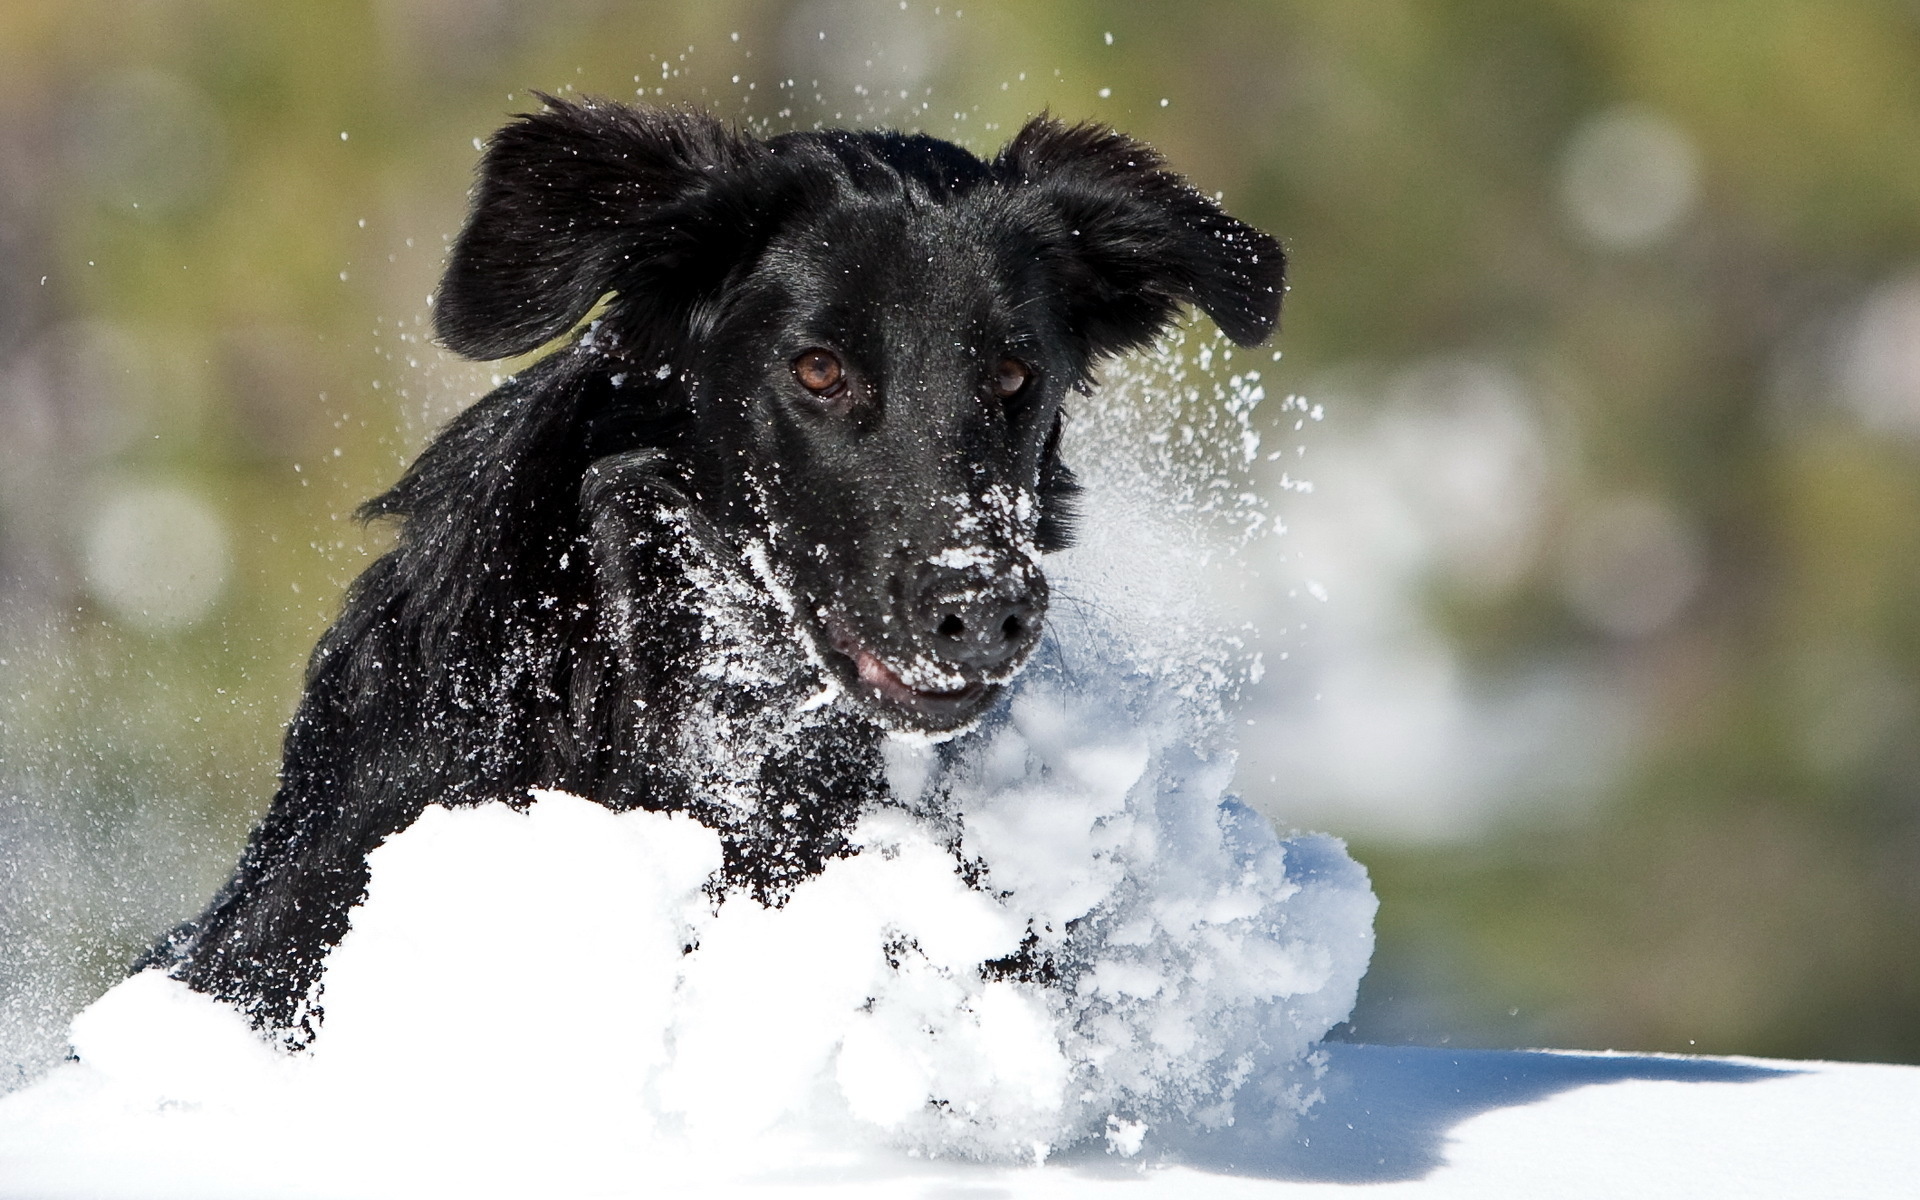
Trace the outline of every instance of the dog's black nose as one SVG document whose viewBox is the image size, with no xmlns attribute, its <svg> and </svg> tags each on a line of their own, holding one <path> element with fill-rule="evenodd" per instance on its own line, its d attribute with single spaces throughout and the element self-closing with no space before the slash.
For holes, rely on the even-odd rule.
<svg viewBox="0 0 1920 1200">
<path fill-rule="evenodd" d="M 1018 660 L 1038 641 L 1046 600 L 1046 586 L 1042 576 L 1009 573 L 985 574 L 977 568 L 963 569 L 936 567 L 920 582 L 916 618 L 927 647 L 938 657 L 957 666 L 989 672 Z"/>
</svg>

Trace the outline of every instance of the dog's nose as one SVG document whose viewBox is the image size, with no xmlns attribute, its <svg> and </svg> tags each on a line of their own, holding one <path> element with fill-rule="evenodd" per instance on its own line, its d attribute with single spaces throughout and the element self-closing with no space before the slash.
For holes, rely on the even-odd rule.
<svg viewBox="0 0 1920 1200">
<path fill-rule="evenodd" d="M 1046 600 L 1046 586 L 1042 576 L 1010 573 L 987 574 L 977 569 L 934 568 L 920 583 L 915 616 L 927 647 L 939 658 L 958 666 L 989 672 L 1019 659 L 1038 641 Z"/>
</svg>

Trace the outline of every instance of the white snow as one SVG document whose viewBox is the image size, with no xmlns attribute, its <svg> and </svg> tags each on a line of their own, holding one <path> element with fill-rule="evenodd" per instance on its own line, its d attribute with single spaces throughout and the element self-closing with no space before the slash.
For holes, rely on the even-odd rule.
<svg viewBox="0 0 1920 1200">
<path fill-rule="evenodd" d="M 1332 1044 L 1320 1086 L 1326 1097 L 1286 1137 L 1248 1140 L 1228 1131 L 1145 1148 L 1130 1160 L 1097 1143 L 1029 1167 L 918 1159 L 851 1141 L 836 1152 L 741 1138 L 695 1159 L 656 1156 L 602 1123 L 573 1128 L 538 1120 L 547 1096 L 457 1122 L 418 1112 L 383 1126 L 372 1111 L 311 1127 L 297 1110 L 219 1111 L 182 1105 L 164 1109 L 130 1107 L 97 1072 L 71 1067 L 41 1084 L 31 1105 L 18 1095 L 0 1102 L 0 1196 L 78 1200 L 261 1200 L 274 1197 L 686 1196 L 691 1197 L 995 1197 L 1046 1200 L 1104 1196 L 1297 1198 L 1372 1195 L 1483 1200 L 1800 1200 L 1894 1200 L 1912 1195 L 1920 1172 L 1920 1067 L 1516 1051 L 1459 1051 Z M 90 1120 L 61 1122 L 51 1114 L 61 1108 Z"/>
</svg>

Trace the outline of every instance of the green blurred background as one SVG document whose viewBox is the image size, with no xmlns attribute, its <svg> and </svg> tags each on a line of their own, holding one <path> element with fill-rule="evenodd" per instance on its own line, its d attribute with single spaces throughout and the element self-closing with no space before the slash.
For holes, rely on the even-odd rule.
<svg viewBox="0 0 1920 1200">
<path fill-rule="evenodd" d="M 800 3 L 35 1 L 0 3 L 0 1080 L 58 1054 L 62 1017 L 106 987 L 136 947 L 205 900 L 265 801 L 306 652 L 378 538 L 347 519 L 495 369 L 454 363 L 429 344 L 425 306 L 481 140 L 534 89 L 701 102 L 760 131 L 850 122 L 918 127 L 988 152 L 1033 111 L 1102 119 L 1154 142 L 1199 185 L 1289 244 L 1295 282 L 1269 393 L 1299 393 L 1326 412 L 1302 434 L 1270 403 L 1270 444 L 1306 447 L 1262 478 L 1290 532 L 1261 548 L 1268 671 L 1251 696 L 1242 790 L 1276 819 L 1348 836 L 1382 897 L 1379 952 L 1348 1035 L 1359 1039 L 1920 1060 L 1920 4 L 1910 0 L 1200 0 L 1179 4 L 804 0 Z"/>
</svg>

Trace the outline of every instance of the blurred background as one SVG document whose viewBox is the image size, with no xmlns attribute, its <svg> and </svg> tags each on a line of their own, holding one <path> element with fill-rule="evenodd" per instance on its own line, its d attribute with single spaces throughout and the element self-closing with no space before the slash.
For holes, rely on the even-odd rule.
<svg viewBox="0 0 1920 1200">
<path fill-rule="evenodd" d="M 4 1 L 0 24 L 0 1087 L 60 1053 L 63 1017 L 104 989 L 157 930 L 201 907 L 266 801 L 306 652 L 381 537 L 348 519 L 495 370 L 451 362 L 425 336 L 426 300 L 460 215 L 478 142 L 539 89 L 704 104 L 759 131 L 848 123 L 916 127 L 990 152 L 1031 112 L 1106 120 L 1155 143 L 1198 185 L 1289 244 L 1294 284 L 1260 422 L 1280 457 L 1257 468 L 1286 534 L 1255 546 L 1261 585 L 1238 603 L 1265 628 L 1265 676 L 1249 694 L 1241 789 L 1276 820 L 1348 837 L 1381 896 L 1379 953 L 1347 1035 L 1369 1041 L 1558 1046 L 1920 1061 L 1920 4 L 1912 0 L 1379 0 L 618 2 L 611 0 Z"/>
</svg>

